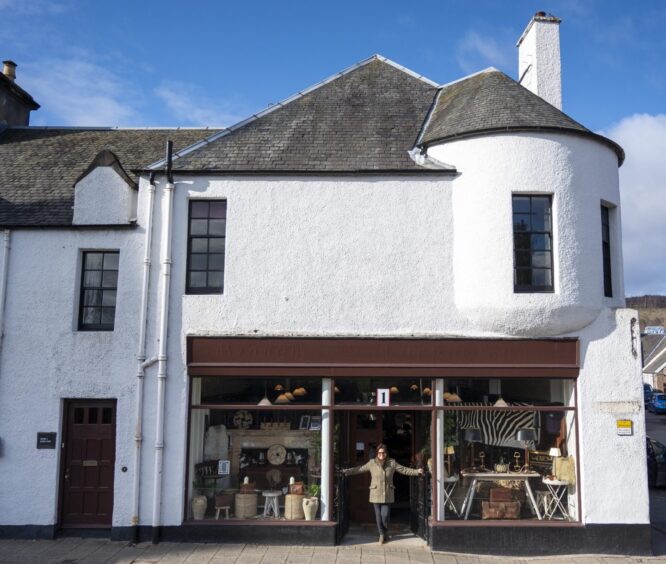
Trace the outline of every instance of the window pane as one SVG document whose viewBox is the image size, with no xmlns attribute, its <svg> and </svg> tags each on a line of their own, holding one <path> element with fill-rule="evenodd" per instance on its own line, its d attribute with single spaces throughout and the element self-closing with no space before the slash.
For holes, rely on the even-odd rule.
<svg viewBox="0 0 666 564">
<path fill-rule="evenodd" d="M 102 305 L 105 306 L 111 306 L 115 307 L 116 303 L 116 290 L 107 290 L 103 292 Z"/>
<path fill-rule="evenodd" d="M 94 307 L 84 307 L 82 317 L 82 324 L 87 325 L 95 325 L 99 324 L 101 315 L 100 308 Z"/>
<path fill-rule="evenodd" d="M 88 422 L 89 424 L 93 424 L 97 423 L 97 408 L 91 407 L 88 411 Z"/>
<path fill-rule="evenodd" d="M 105 424 L 111 424 L 112 422 L 112 408 L 108 407 L 106 407 L 102 409 L 102 423 Z"/>
<path fill-rule="evenodd" d="M 189 286 L 195 288 L 202 288 L 206 287 L 206 272 L 191 272 L 189 275 Z"/>
<path fill-rule="evenodd" d="M 526 196 L 524 197 L 518 196 L 514 196 L 512 200 L 513 212 L 516 213 L 530 213 L 530 198 Z"/>
<path fill-rule="evenodd" d="M 103 253 L 85 253 L 85 260 L 84 269 L 88 270 L 93 269 L 101 269 L 103 262 Z"/>
<path fill-rule="evenodd" d="M 191 238 L 191 252 L 196 253 L 204 253 L 208 252 L 208 240 L 204 238 Z"/>
<path fill-rule="evenodd" d="M 204 218 L 208 217 L 208 202 L 198 201 L 192 201 L 191 204 L 191 218 Z"/>
<path fill-rule="evenodd" d="M 206 270 L 207 266 L 207 254 L 192 254 L 190 261 L 190 270 Z"/>
<path fill-rule="evenodd" d="M 209 214 L 209 218 L 222 219 L 226 218 L 226 202 L 215 201 L 217 202 L 210 202 Z"/>
<path fill-rule="evenodd" d="M 209 241 L 209 252 L 224 252 L 225 248 L 225 238 L 210 238 Z"/>
<path fill-rule="evenodd" d="M 546 196 L 532 196 L 532 204 L 531 213 L 538 215 L 544 215 L 550 213 L 550 197 Z"/>
<path fill-rule="evenodd" d="M 514 234 L 515 248 L 519 249 L 530 250 L 530 235 L 527 233 L 522 233 L 518 232 Z"/>
<path fill-rule="evenodd" d="M 209 256 L 208 269 L 213 270 L 223 270 L 224 266 L 224 254 L 211 254 Z"/>
<path fill-rule="evenodd" d="M 207 227 L 208 221 L 200 219 L 192 219 L 190 222 L 190 235 L 207 235 Z"/>
<path fill-rule="evenodd" d="M 551 250 L 551 240 L 550 235 L 546 234 L 531 234 L 531 244 L 533 250 Z"/>
<path fill-rule="evenodd" d="M 89 272 L 84 272 L 84 288 L 99 288 L 101 285 L 102 275 L 102 271 L 91 271 Z"/>
<path fill-rule="evenodd" d="M 101 323 L 105 325 L 111 325 L 114 323 L 115 309 L 114 307 L 103 307 L 102 310 L 101 319 Z"/>
<path fill-rule="evenodd" d="M 102 281 L 102 286 L 106 288 L 113 288 L 117 287 L 118 271 L 104 271 Z"/>
<path fill-rule="evenodd" d="M 533 272 L 529 269 L 517 269 L 515 272 L 515 284 L 518 286 L 528 286 L 532 284 L 532 278 L 531 273 Z"/>
<path fill-rule="evenodd" d="M 551 269 L 536 269 L 536 268 L 532 270 L 532 284 L 535 286 L 543 287 L 552 285 L 551 273 Z"/>
<path fill-rule="evenodd" d="M 208 273 L 208 287 L 215 288 L 222 288 L 223 282 L 223 272 L 219 271 L 212 271 Z"/>
<path fill-rule="evenodd" d="M 530 231 L 530 215 L 526 214 L 514 214 L 513 220 L 514 226 L 514 231 Z"/>
<path fill-rule="evenodd" d="M 105 253 L 104 256 L 103 266 L 104 270 L 118 270 L 119 258 L 119 253 Z"/>
<path fill-rule="evenodd" d="M 532 253 L 532 266 L 535 267 L 550 268 L 550 252 L 536 252 Z"/>
<path fill-rule="evenodd" d="M 74 409 L 74 423 L 77 424 L 82 424 L 84 420 L 84 409 L 79 407 L 78 407 Z"/>
<path fill-rule="evenodd" d="M 84 293 L 83 306 L 96 306 L 101 305 L 102 297 L 102 290 L 85 290 Z"/>
<path fill-rule="evenodd" d="M 531 267 L 531 256 L 529 251 L 517 251 L 515 254 L 515 263 L 516 261 L 515 267 Z"/>
<path fill-rule="evenodd" d="M 551 227 L 550 226 L 550 213 L 545 215 L 532 215 L 532 231 L 550 231 Z"/>
<path fill-rule="evenodd" d="M 226 220 L 220 219 L 211 219 L 209 222 L 209 235 L 215 235 L 219 236 L 225 234 L 225 230 Z"/>
</svg>

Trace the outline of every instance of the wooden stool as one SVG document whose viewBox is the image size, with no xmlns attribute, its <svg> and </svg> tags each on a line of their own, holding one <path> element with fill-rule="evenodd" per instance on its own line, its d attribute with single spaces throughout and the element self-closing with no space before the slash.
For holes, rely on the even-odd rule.
<svg viewBox="0 0 666 564">
<path fill-rule="evenodd" d="M 305 518 L 302 502 L 305 497 L 303 494 L 287 494 L 285 497 L 285 518 L 288 520 L 304 520 Z"/>
<path fill-rule="evenodd" d="M 217 506 L 215 507 L 216 513 L 215 519 L 217 520 L 219 519 L 220 511 L 223 510 L 225 511 L 225 519 L 229 520 L 229 514 L 230 506 Z"/>
<path fill-rule="evenodd" d="M 280 519 L 279 500 L 279 496 L 282 495 L 282 492 L 278 490 L 267 490 L 262 492 L 262 494 L 265 498 L 263 517 L 269 517 L 271 512 L 272 512 L 276 519 Z"/>
</svg>

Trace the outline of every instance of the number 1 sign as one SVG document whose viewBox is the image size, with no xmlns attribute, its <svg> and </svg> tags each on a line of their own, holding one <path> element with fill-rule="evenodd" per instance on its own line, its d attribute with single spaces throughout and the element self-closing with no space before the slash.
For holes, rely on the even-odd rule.
<svg viewBox="0 0 666 564">
<path fill-rule="evenodd" d="M 386 388 L 377 388 L 377 406 L 390 406 L 390 389 Z"/>
</svg>

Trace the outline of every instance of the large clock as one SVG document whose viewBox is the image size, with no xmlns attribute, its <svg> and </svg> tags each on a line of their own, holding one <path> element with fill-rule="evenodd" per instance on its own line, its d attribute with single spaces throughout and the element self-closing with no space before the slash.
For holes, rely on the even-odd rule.
<svg viewBox="0 0 666 564">
<path fill-rule="evenodd" d="M 233 419 L 233 423 L 236 428 L 243 429 L 248 429 L 252 425 L 253 419 L 252 415 L 249 411 L 245 410 L 238 410 L 234 415 Z"/>
<path fill-rule="evenodd" d="M 267 454 L 267 458 L 270 463 L 274 465 L 279 465 L 283 464 L 286 458 L 286 454 L 287 452 L 285 447 L 279 444 L 275 444 L 268 448 Z"/>
</svg>

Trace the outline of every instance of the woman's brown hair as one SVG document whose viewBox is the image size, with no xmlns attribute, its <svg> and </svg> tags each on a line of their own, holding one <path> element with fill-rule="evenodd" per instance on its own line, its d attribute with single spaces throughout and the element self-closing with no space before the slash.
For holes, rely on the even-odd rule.
<svg viewBox="0 0 666 564">
<path fill-rule="evenodd" d="M 379 443 L 376 448 L 376 451 L 378 454 L 379 450 L 384 450 L 388 457 L 388 449 L 385 443 Z"/>
</svg>

